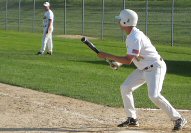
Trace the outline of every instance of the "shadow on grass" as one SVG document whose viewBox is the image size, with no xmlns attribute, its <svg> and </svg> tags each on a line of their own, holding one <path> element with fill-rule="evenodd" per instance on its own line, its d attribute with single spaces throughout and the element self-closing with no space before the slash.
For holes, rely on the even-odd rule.
<svg viewBox="0 0 191 133">
<path fill-rule="evenodd" d="M 167 73 L 179 75 L 187 77 L 191 77 L 191 61 L 177 61 L 169 60 L 165 60 L 167 67 Z M 81 62 L 94 64 L 101 65 L 108 65 L 108 63 L 106 61 L 102 60 L 95 60 L 97 61 L 89 60 L 71 60 L 69 61 Z M 129 65 L 125 65 L 121 66 L 124 67 L 128 66 L 127 68 L 135 68 L 135 66 L 131 64 L 130 67 Z"/>
<path fill-rule="evenodd" d="M 165 60 L 165 61 L 167 65 L 167 73 L 169 73 L 183 76 L 187 77 L 191 77 L 191 61 L 179 61 Z"/>
<path fill-rule="evenodd" d="M 86 60 L 83 61 L 82 59 L 81 61 L 77 60 L 77 61 L 74 62 L 81 62 L 95 64 L 100 65 L 104 65 L 108 66 L 109 65 L 106 61 L 102 60 L 98 61 L 100 60 L 94 61 L 90 60 L 92 61 Z M 120 67 L 124 67 L 128 66 L 128 69 L 130 67 L 131 68 L 135 68 L 135 66 L 133 65 L 123 65 Z"/>
</svg>

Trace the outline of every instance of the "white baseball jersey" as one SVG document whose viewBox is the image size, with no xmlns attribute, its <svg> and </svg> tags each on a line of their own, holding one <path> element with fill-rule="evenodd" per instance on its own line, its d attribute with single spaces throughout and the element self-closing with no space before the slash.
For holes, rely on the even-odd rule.
<svg viewBox="0 0 191 133">
<path fill-rule="evenodd" d="M 146 67 L 151 65 L 159 60 L 160 60 L 160 56 L 153 45 L 151 43 L 150 39 L 141 31 L 135 27 L 134 27 L 131 32 L 127 37 L 126 42 L 126 46 L 128 50 L 128 54 L 137 56 L 133 59 L 133 63 L 135 64 L 138 69 L 142 70 Z"/>
<path fill-rule="evenodd" d="M 44 15 L 44 27 L 47 28 L 48 28 L 49 23 L 49 19 L 53 20 L 54 23 L 54 15 L 52 11 L 50 10 L 49 10 L 45 12 Z M 51 28 L 53 29 L 53 24 L 51 25 L 52 27 Z"/>
</svg>

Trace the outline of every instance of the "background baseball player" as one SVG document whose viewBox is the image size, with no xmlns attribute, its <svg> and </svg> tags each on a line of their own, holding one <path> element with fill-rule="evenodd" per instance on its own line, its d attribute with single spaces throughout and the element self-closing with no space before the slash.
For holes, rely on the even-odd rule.
<svg viewBox="0 0 191 133">
<path fill-rule="evenodd" d="M 43 5 L 45 10 L 44 16 L 43 20 L 44 18 L 44 26 L 42 46 L 41 50 L 37 53 L 39 55 L 43 55 L 46 49 L 47 46 L 47 54 L 52 55 L 53 49 L 52 35 L 53 29 L 54 15 L 50 8 L 50 4 L 49 2 L 45 2 Z"/>
<path fill-rule="evenodd" d="M 118 127 L 131 126 L 139 126 L 139 125 L 134 104 L 134 101 L 132 92 L 145 83 L 147 84 L 148 90 L 148 95 L 150 99 L 154 104 L 165 112 L 174 122 L 174 126 L 173 130 L 180 130 L 187 122 L 185 118 L 183 118 L 161 94 L 162 87 L 164 78 L 166 73 L 166 65 L 165 63 L 156 50 L 147 36 L 143 32 L 136 28 L 138 17 L 137 13 L 129 9 L 125 9 L 121 11 L 119 16 L 115 16 L 117 20 L 118 18 L 121 29 L 125 31 L 128 35 L 126 39 L 126 45 L 128 53 L 126 56 L 117 56 L 107 53 L 103 52 L 97 53 L 100 58 L 113 60 L 125 64 L 130 64 L 133 62 L 137 68 L 125 81 L 121 86 L 121 92 L 124 105 L 125 111 L 128 117 L 126 121 L 118 125 Z"/>
</svg>

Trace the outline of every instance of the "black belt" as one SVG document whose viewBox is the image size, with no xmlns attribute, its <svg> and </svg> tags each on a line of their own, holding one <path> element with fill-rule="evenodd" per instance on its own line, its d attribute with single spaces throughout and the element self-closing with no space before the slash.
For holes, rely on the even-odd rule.
<svg viewBox="0 0 191 133">
<path fill-rule="evenodd" d="M 148 69 L 153 67 L 153 65 L 151 65 L 146 67 L 142 70 L 148 70 Z"/>
<path fill-rule="evenodd" d="M 150 68 L 154 67 L 153 64 L 151 65 L 146 67 L 142 70 L 148 70 Z M 160 62 L 161 61 L 164 59 L 160 58 Z"/>
</svg>

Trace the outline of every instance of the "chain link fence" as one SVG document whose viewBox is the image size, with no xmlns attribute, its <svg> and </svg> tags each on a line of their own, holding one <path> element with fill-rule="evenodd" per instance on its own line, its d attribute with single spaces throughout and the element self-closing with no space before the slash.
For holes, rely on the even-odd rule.
<svg viewBox="0 0 191 133">
<path fill-rule="evenodd" d="M 78 34 L 83 35 L 90 36 L 102 39 L 119 40 L 125 40 L 125 35 L 120 29 L 114 18 L 118 15 L 121 9 L 128 8 L 134 10 L 138 13 L 139 17 L 139 21 L 137 27 L 147 34 L 151 39 L 153 43 L 157 44 L 186 45 L 191 45 L 191 24 L 190 26 L 191 20 L 191 1 L 187 0 L 117 0 L 119 1 L 113 0 L 49 0 L 52 9 L 55 15 L 55 27 L 54 34 L 58 35 L 67 34 L 74 35 Z M 43 17 L 44 11 L 43 6 L 44 0 L 0 0 L 0 30 L 12 30 L 22 32 L 42 32 L 43 26 Z"/>
</svg>

